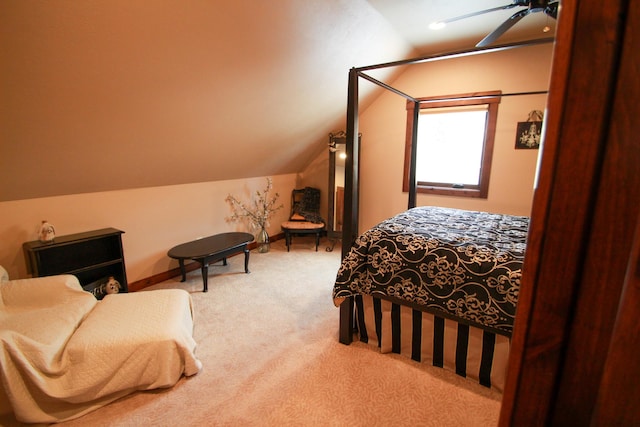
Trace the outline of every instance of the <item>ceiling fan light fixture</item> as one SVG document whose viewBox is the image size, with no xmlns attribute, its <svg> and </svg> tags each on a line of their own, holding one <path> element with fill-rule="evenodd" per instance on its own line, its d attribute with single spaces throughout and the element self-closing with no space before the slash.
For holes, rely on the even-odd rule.
<svg viewBox="0 0 640 427">
<path fill-rule="evenodd" d="M 437 21 L 435 22 L 431 22 L 433 23 L 429 24 L 429 29 L 434 30 L 439 30 L 445 27 L 446 25 L 446 23 L 441 21 Z"/>
</svg>

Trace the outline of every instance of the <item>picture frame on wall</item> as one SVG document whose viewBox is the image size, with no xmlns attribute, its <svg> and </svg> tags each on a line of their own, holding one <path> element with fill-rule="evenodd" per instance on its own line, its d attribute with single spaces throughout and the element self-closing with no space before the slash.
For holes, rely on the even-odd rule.
<svg viewBox="0 0 640 427">
<path fill-rule="evenodd" d="M 542 121 L 529 121 L 525 122 L 518 122 L 515 145 L 515 149 L 538 149 L 540 145 L 542 125 Z"/>
</svg>

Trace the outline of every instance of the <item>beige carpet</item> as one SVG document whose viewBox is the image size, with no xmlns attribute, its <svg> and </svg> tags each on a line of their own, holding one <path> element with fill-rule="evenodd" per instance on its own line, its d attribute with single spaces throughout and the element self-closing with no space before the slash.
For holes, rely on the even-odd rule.
<svg viewBox="0 0 640 427">
<path fill-rule="evenodd" d="M 189 274 L 187 282 L 180 283 L 177 278 L 147 289 L 174 287 L 186 289 L 191 293 L 195 307 L 195 338 L 198 343 L 197 354 L 205 367 L 195 376 L 181 381 L 172 389 L 134 394 L 76 420 L 62 424 L 66 426 L 189 426 L 193 425 L 250 426 L 387 426 L 391 425 L 458 426 L 489 426 L 497 424 L 501 395 L 443 369 L 420 365 L 401 356 L 379 354 L 369 346 L 358 342 L 346 347 L 338 342 L 338 309 L 332 305 L 331 291 L 340 260 L 339 247 L 333 252 L 325 252 L 326 241 L 315 253 L 312 239 L 296 238 L 291 252 L 287 252 L 282 240 L 273 243 L 271 253 L 261 254 L 252 251 L 250 258 L 250 274 L 243 273 L 243 256 L 231 257 L 228 266 L 210 266 L 209 293 L 202 293 L 202 282 L 199 270 Z"/>
</svg>

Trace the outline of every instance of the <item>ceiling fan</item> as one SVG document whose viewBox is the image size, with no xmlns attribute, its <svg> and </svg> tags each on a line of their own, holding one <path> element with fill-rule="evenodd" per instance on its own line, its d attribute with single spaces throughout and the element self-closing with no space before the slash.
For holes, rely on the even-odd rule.
<svg viewBox="0 0 640 427">
<path fill-rule="evenodd" d="M 559 1 L 550 2 L 545 0 L 514 0 L 511 4 L 479 11 L 436 22 L 430 26 L 443 26 L 448 23 L 475 16 L 501 10 L 510 9 L 516 7 L 527 7 L 515 13 L 478 43 L 475 47 L 483 47 L 491 44 L 501 36 L 524 17 L 532 13 L 543 12 L 552 18 L 557 19 L 559 5 Z"/>
</svg>

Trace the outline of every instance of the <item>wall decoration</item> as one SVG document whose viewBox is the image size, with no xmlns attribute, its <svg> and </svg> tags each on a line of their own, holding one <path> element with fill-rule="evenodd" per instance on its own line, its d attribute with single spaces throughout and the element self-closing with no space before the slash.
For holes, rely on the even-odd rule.
<svg viewBox="0 0 640 427">
<path fill-rule="evenodd" d="M 38 234 L 39 240 L 43 243 L 48 243 L 52 242 L 55 238 L 55 227 L 44 219 L 41 223 Z"/>
<path fill-rule="evenodd" d="M 539 110 L 534 110 L 529 113 L 528 121 L 522 122 L 518 122 L 515 145 L 515 149 L 536 149 L 540 147 L 543 113 Z"/>
</svg>

